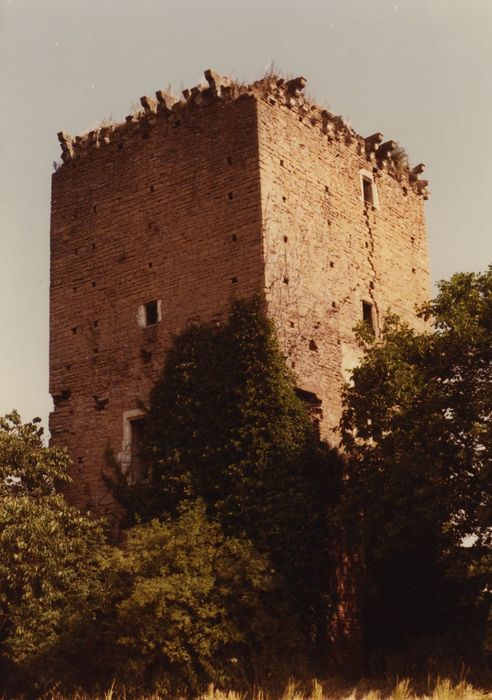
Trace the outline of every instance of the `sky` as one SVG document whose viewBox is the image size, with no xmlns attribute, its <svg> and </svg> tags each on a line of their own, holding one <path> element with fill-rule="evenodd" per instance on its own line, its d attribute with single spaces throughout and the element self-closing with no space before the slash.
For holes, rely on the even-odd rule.
<svg viewBox="0 0 492 700">
<path fill-rule="evenodd" d="M 120 120 L 141 97 L 172 85 L 175 94 L 200 82 L 207 67 L 250 83 L 272 65 L 284 74 L 306 76 L 308 94 L 347 119 L 364 136 L 378 131 L 405 147 L 413 164 L 424 162 L 431 195 L 426 208 L 433 283 L 460 271 L 484 271 L 492 261 L 492 78 L 492 0 L 0 0 L 0 416 L 16 407 L 26 421 L 39 414 L 45 426 L 52 406 L 48 391 L 50 185 L 54 162 L 60 158 L 57 131 L 78 135 L 108 117 Z"/>
</svg>

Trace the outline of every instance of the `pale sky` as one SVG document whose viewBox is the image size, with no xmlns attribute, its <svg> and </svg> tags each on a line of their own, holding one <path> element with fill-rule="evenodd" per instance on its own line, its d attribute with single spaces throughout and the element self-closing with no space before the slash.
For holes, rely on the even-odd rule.
<svg viewBox="0 0 492 700">
<path fill-rule="evenodd" d="M 48 392 L 49 219 L 52 162 L 61 156 L 56 135 L 60 129 L 76 136 L 110 115 L 120 120 L 142 96 L 172 84 L 175 94 L 200 82 L 207 67 L 248 82 L 258 78 L 272 62 L 283 73 L 306 76 L 310 95 L 346 118 L 364 136 L 379 131 L 407 148 L 412 163 L 426 162 L 431 195 L 426 205 L 432 277 L 434 281 L 460 271 L 482 271 L 492 262 L 492 78 L 492 0 L 0 0 L 0 415 L 16 407 L 26 420 L 38 414 L 46 427 L 51 404 Z"/>
</svg>

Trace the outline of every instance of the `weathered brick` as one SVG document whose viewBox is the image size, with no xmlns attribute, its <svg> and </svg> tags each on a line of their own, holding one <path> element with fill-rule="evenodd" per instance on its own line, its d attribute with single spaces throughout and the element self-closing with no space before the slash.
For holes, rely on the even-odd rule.
<svg viewBox="0 0 492 700">
<path fill-rule="evenodd" d="M 64 164 L 52 176 L 50 390 L 56 401 L 50 424 L 53 444 L 66 445 L 74 459 L 73 483 L 68 496 L 82 507 L 106 508 L 112 501 L 101 475 L 105 467 L 104 452 L 109 446 L 118 454 L 122 450 L 124 414 L 146 404 L 151 387 L 159 375 L 171 337 L 192 322 L 224 319 L 232 298 L 264 293 L 289 366 L 294 367 L 300 389 L 314 393 L 322 402 L 321 434 L 334 443 L 341 407 L 341 387 L 360 355 L 352 330 L 363 314 L 362 301 L 372 305 L 377 333 L 389 308 L 414 323 L 413 308 L 429 297 L 429 278 L 423 204 L 427 189 L 418 178 L 421 169 L 398 168 L 389 141 L 378 155 L 381 134 L 364 140 L 339 118 L 307 102 L 302 94 L 305 79 L 286 82 L 270 77 L 249 86 L 235 85 L 212 71 L 206 75 L 210 87 L 190 91 L 184 103 L 158 92 L 156 103 L 146 97 L 145 112 L 119 125 L 103 128 L 77 140 L 60 133 Z M 160 322 L 144 329 L 136 321 L 141 305 L 160 299 Z M 359 171 L 366 170 L 376 183 L 379 208 L 363 201 Z"/>
</svg>

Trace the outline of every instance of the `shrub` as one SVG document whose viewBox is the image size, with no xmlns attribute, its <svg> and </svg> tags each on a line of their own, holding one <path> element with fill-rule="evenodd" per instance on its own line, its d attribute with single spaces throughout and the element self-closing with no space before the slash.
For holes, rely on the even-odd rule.
<svg viewBox="0 0 492 700">
<path fill-rule="evenodd" d="M 129 582 L 125 597 L 116 606 L 115 622 L 116 640 L 115 649 L 119 656 L 116 669 L 117 679 L 138 687 L 176 693 L 197 690 L 208 682 L 237 684 L 245 670 L 245 658 L 251 655 L 251 644 L 259 629 L 267 625 L 268 617 L 262 606 L 261 593 L 272 585 L 267 560 L 256 553 L 249 542 L 236 538 L 226 537 L 217 523 L 208 519 L 202 502 L 196 501 L 180 508 L 177 518 L 156 519 L 131 529 L 117 566 L 118 574 Z"/>
</svg>

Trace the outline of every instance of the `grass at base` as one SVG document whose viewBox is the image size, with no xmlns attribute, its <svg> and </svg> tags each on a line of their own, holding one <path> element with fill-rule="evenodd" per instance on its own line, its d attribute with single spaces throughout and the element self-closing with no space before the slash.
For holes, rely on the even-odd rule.
<svg viewBox="0 0 492 700">
<path fill-rule="evenodd" d="M 275 697 L 269 696 L 260 690 L 250 700 L 492 700 L 492 693 L 473 687 L 464 681 L 456 684 L 446 679 L 439 679 L 426 694 L 417 694 L 413 692 L 411 682 L 406 679 L 399 682 L 391 688 L 370 688 L 370 682 L 360 683 L 357 687 L 343 688 L 338 685 L 313 681 L 311 692 L 302 690 L 293 682 L 288 685 L 281 696 Z M 201 695 L 197 700 L 246 700 L 246 696 L 232 692 L 223 692 L 210 687 L 207 692 Z"/>
<path fill-rule="evenodd" d="M 390 686 L 363 681 L 354 687 L 343 686 L 334 682 L 320 682 L 313 679 L 310 689 L 302 688 L 295 682 L 290 682 L 281 695 L 272 695 L 260 689 L 252 693 L 247 694 L 217 689 L 212 686 L 193 700 L 492 700 L 492 691 L 475 687 L 464 681 L 454 683 L 447 679 L 439 679 L 435 682 L 428 682 L 429 687 L 427 691 L 414 692 L 411 681 L 404 679 Z M 162 700 L 165 696 L 154 694 L 137 696 L 122 689 L 112 688 L 100 695 L 91 696 L 81 692 L 69 696 L 61 694 L 54 690 L 43 696 L 44 700 Z M 173 700 L 190 700 L 183 698 L 176 698 Z M 168 695 L 165 700 L 171 700 Z"/>
</svg>

